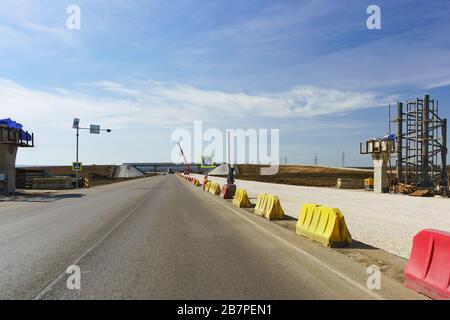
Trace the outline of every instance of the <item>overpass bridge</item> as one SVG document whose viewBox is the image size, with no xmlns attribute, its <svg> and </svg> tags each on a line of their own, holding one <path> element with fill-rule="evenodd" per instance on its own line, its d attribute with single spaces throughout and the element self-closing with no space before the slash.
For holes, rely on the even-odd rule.
<svg viewBox="0 0 450 320">
<path fill-rule="evenodd" d="M 165 163 L 126 163 L 123 165 L 129 165 L 134 167 L 144 173 L 150 173 L 167 172 L 169 169 L 175 172 L 183 172 L 186 164 L 178 164 L 169 162 Z M 203 173 L 209 171 L 214 168 L 202 168 L 202 165 L 198 163 L 191 163 L 190 165 L 192 173 Z"/>
</svg>

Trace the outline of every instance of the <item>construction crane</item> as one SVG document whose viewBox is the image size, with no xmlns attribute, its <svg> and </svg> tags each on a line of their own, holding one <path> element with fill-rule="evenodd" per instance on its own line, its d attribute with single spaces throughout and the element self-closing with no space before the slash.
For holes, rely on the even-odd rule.
<svg viewBox="0 0 450 320">
<path fill-rule="evenodd" d="M 187 161 L 186 157 L 180 143 L 181 143 L 181 140 L 177 143 L 179 147 L 184 160 L 184 174 L 186 175 L 190 175 L 191 169 L 191 168 L 188 162 Z"/>
</svg>

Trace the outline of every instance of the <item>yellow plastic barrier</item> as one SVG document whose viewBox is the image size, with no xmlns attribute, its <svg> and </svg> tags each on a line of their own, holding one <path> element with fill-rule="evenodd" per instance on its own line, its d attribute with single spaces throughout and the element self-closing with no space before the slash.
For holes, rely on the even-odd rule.
<svg viewBox="0 0 450 320">
<path fill-rule="evenodd" d="M 374 180 L 373 178 L 369 178 L 364 180 L 364 186 L 366 190 L 373 190 L 374 186 Z"/>
<path fill-rule="evenodd" d="M 207 192 L 211 192 L 210 191 L 213 185 L 213 182 L 210 182 L 206 189 Z"/>
<path fill-rule="evenodd" d="M 221 188 L 220 184 L 216 183 L 211 183 L 210 187 L 209 188 L 209 193 L 213 194 L 214 195 L 220 195 L 221 189 Z"/>
<path fill-rule="evenodd" d="M 233 205 L 242 208 L 248 208 L 252 206 L 248 197 L 247 191 L 246 191 L 242 189 L 237 189 L 235 195 L 233 199 Z"/>
<path fill-rule="evenodd" d="M 351 244 L 352 240 L 351 234 L 347 228 L 344 217 L 338 208 L 334 208 L 326 207 L 314 204 L 304 204 L 301 209 L 300 217 L 299 218 L 296 229 L 297 234 L 318 242 L 329 247 L 347 245 Z"/>
<path fill-rule="evenodd" d="M 201 183 L 198 179 L 196 180 L 194 185 L 197 187 L 203 186 L 202 185 Z"/>
<path fill-rule="evenodd" d="M 279 200 L 278 196 L 273 195 L 264 193 L 259 195 L 255 209 L 255 214 L 262 216 L 270 220 L 284 220 L 284 212 L 281 206 L 280 200 Z"/>
<path fill-rule="evenodd" d="M 204 187 L 204 190 L 208 192 L 209 192 L 209 188 L 211 184 L 211 181 L 207 181 Z"/>
<path fill-rule="evenodd" d="M 265 208 L 267 200 L 267 194 L 260 194 L 258 197 L 257 202 L 255 208 L 255 214 L 263 216 Z"/>
</svg>

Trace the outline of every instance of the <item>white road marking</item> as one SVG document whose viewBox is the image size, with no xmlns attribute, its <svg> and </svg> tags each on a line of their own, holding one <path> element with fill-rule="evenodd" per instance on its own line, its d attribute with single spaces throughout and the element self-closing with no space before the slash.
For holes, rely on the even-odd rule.
<svg viewBox="0 0 450 320">
<path fill-rule="evenodd" d="M 138 209 L 142 206 L 142 204 L 150 198 L 154 193 L 148 193 L 150 194 L 140 202 L 132 209 L 115 225 L 102 237 L 92 246 L 86 250 L 83 254 L 67 266 L 76 265 L 86 256 L 91 252 L 98 246 L 127 219 L 130 216 Z M 46 294 L 59 282 L 66 276 L 66 269 L 61 274 L 46 287 L 33 298 L 33 300 L 40 300 Z"/>
</svg>

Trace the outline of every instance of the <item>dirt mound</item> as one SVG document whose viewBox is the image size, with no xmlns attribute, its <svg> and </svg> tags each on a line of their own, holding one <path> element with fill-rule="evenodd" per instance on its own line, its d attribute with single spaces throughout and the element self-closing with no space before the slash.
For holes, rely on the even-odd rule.
<svg viewBox="0 0 450 320">
<path fill-rule="evenodd" d="M 83 170 L 80 175 L 91 178 L 99 178 L 108 179 L 112 178 L 115 169 L 115 165 L 90 165 L 86 166 L 83 166 Z M 44 169 L 44 175 L 48 177 L 57 176 L 70 176 L 74 174 L 71 166 L 46 166 L 42 167 L 33 167 L 33 169 Z"/>
<path fill-rule="evenodd" d="M 330 187 L 335 187 L 338 178 L 347 179 L 363 180 L 373 176 L 373 171 L 364 169 L 341 168 L 331 167 L 310 166 L 294 165 L 283 165 L 279 167 L 279 171 L 276 175 L 268 176 L 261 176 L 260 171 L 263 166 L 259 165 L 238 165 L 239 173 L 238 178 L 244 180 L 259 181 L 264 182 L 307 186 Z"/>
</svg>

